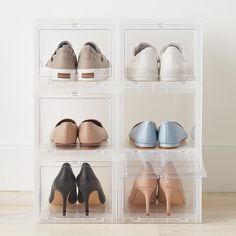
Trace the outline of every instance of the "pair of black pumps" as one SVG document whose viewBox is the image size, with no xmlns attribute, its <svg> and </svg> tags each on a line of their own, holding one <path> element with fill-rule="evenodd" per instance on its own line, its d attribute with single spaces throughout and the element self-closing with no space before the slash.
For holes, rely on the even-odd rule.
<svg viewBox="0 0 236 236">
<path fill-rule="evenodd" d="M 93 171 L 92 167 L 87 163 L 83 163 L 79 174 L 76 178 L 71 167 L 69 163 L 64 163 L 60 171 L 53 182 L 49 199 L 49 203 L 54 204 L 54 202 L 58 202 L 62 201 L 63 209 L 63 216 L 67 215 L 66 214 L 66 208 L 67 202 L 71 204 L 75 204 L 78 200 L 79 203 L 85 203 L 85 215 L 88 216 L 89 214 L 89 197 L 92 192 L 97 192 L 100 203 L 104 204 L 106 200 L 105 194 L 104 193 L 100 182 Z M 78 188 L 78 194 L 77 191 L 77 186 Z"/>
</svg>

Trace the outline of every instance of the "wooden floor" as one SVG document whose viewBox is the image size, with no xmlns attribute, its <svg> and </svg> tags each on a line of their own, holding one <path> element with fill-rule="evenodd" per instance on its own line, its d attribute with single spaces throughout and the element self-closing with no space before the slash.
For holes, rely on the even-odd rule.
<svg viewBox="0 0 236 236">
<path fill-rule="evenodd" d="M 236 193 L 205 193 L 203 197 L 203 224 L 196 224 L 192 225 L 188 224 L 176 225 L 166 225 L 162 224 L 156 225 L 150 224 L 146 225 L 118 224 L 83 225 L 59 224 L 54 225 L 40 224 L 35 224 L 33 221 L 33 198 L 32 193 L 13 192 L 9 193 L 2 192 L 0 195 L 0 236 L 34 236 L 32 235 L 41 236 L 93 236 L 99 235 L 100 236 L 145 236 L 153 236 L 166 235 L 170 236 L 174 235 L 185 236 L 236 236 Z"/>
</svg>

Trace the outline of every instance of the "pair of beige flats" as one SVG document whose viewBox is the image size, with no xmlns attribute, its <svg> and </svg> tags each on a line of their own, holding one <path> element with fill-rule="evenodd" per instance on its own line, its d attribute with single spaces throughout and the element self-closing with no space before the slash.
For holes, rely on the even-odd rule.
<svg viewBox="0 0 236 236">
<path fill-rule="evenodd" d="M 74 120 L 67 118 L 58 122 L 55 127 L 52 131 L 50 136 L 50 140 L 54 142 L 56 146 L 63 147 L 72 147 L 76 146 L 77 142 L 77 138 L 78 139 L 81 146 L 98 146 L 108 139 L 108 135 L 106 131 L 101 122 L 98 121 L 94 119 L 92 119 L 84 120 L 78 127 Z"/>
</svg>

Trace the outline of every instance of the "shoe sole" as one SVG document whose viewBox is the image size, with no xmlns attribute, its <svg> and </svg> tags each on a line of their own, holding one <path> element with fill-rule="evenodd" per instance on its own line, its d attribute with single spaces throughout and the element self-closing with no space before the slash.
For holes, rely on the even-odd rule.
<svg viewBox="0 0 236 236">
<path fill-rule="evenodd" d="M 47 69 L 48 73 L 48 76 L 51 77 L 52 80 L 61 81 L 67 81 L 76 80 L 77 78 L 77 76 L 76 69 L 55 69 L 49 68 Z"/>
<path fill-rule="evenodd" d="M 126 75 L 126 78 L 133 81 L 148 82 L 154 81 L 158 81 L 158 77 L 156 76 L 138 76 Z"/>
<path fill-rule="evenodd" d="M 171 76 L 160 76 L 160 81 L 165 82 L 170 82 L 183 81 L 187 81 L 189 77 L 190 76 L 178 75 L 175 75 Z"/>
<path fill-rule="evenodd" d="M 77 72 L 78 76 L 78 80 L 85 81 L 94 81 L 105 80 L 111 77 L 111 73 L 110 68 L 103 68 L 101 69 L 78 69 Z"/>
<path fill-rule="evenodd" d="M 135 146 L 143 148 L 154 148 L 158 145 L 156 143 L 154 144 L 142 143 L 138 142 L 134 142 Z"/>
<path fill-rule="evenodd" d="M 55 143 L 56 147 L 63 148 L 72 148 L 76 147 L 77 143 Z"/>
<path fill-rule="evenodd" d="M 165 143 L 161 143 L 160 142 L 159 147 L 164 148 L 176 148 L 180 146 L 180 143 L 170 144 Z"/>
<path fill-rule="evenodd" d="M 159 147 L 162 148 L 176 148 L 180 146 L 181 144 L 185 142 L 187 138 L 186 138 L 182 140 L 178 143 L 159 143 Z"/>
</svg>

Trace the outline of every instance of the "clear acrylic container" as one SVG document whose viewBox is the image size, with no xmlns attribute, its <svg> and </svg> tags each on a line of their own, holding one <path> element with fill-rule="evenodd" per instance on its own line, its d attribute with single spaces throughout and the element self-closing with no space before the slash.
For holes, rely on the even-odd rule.
<svg viewBox="0 0 236 236">
<path fill-rule="evenodd" d="M 128 23 L 121 25 L 121 59 L 122 57 L 121 66 L 121 81 L 126 82 L 131 81 L 126 71 L 127 65 L 134 57 L 134 51 L 135 47 L 139 45 L 139 43 L 144 42 L 151 44 L 156 50 L 157 57 L 160 57 L 162 48 L 168 45 L 174 43 L 181 46 L 183 50 L 183 54 L 185 58 L 185 74 L 181 80 L 186 82 L 195 81 L 199 81 L 201 74 L 201 29 L 200 25 L 182 24 L 170 23 L 154 21 L 143 22 L 145 23 Z M 155 85 L 155 82 L 159 82 L 160 78 L 159 76 L 155 81 L 149 84 L 149 86 L 161 86 L 159 84 Z M 143 81 L 148 79 L 143 77 Z M 134 78 L 132 78 L 135 80 L 139 78 Z M 142 84 L 146 82 L 140 82 Z M 140 77 L 139 79 L 142 81 Z"/>
<path fill-rule="evenodd" d="M 202 162 L 202 77 L 201 60 L 202 56 L 201 41 L 201 29 L 199 25 L 187 24 L 172 24 L 155 21 L 139 22 L 117 22 L 113 24 L 109 21 L 85 20 L 57 20 L 53 21 L 42 21 L 36 26 L 35 63 L 35 135 L 36 217 L 38 222 L 47 223 L 172 223 L 196 223 L 201 222 L 201 196 L 202 192 L 201 183 L 205 173 Z M 168 82 L 162 82 L 158 80 L 150 82 L 133 81 L 126 78 L 126 65 L 132 57 L 133 48 L 142 41 L 150 43 L 155 46 L 158 53 L 163 46 L 173 42 L 182 44 L 185 50 L 187 61 L 187 75 L 182 81 Z M 94 41 L 108 59 L 111 65 L 109 78 L 105 80 L 88 82 L 75 79 L 68 81 L 59 81 L 47 71 L 46 64 L 57 46 L 63 39 L 71 42 L 77 56 L 83 44 L 88 41 Z M 70 163 L 76 176 L 80 171 L 82 164 L 86 162 L 90 164 L 103 187 L 107 200 L 104 205 L 91 205 L 89 217 L 85 215 L 83 204 L 77 203 L 69 207 L 67 216 L 62 216 L 62 206 L 52 206 L 48 200 L 52 183 L 64 162 Z M 158 178 L 169 182 L 177 177 L 182 182 L 185 199 L 185 204 L 171 207 L 171 214 L 167 217 L 166 210 L 166 205 L 157 201 L 152 205 L 149 216 L 145 216 L 145 206 L 141 204 L 137 206 L 130 204 L 128 200 L 134 181 L 146 163 L 150 163 Z M 135 147 L 128 137 L 129 132 L 136 123 L 145 120 L 154 120 L 158 127 L 162 121 L 177 121 L 184 127 L 188 134 L 188 139 L 180 147 L 173 149 L 162 149 L 157 147 L 152 149 L 143 149 Z M 57 122 L 65 118 L 74 119 L 78 126 L 84 119 L 97 119 L 102 123 L 108 134 L 108 140 L 97 147 L 81 147 L 78 141 L 76 147 L 57 147 L 50 139 L 50 134 Z M 177 170 L 164 173 L 163 170 L 169 161 Z"/>
<path fill-rule="evenodd" d="M 197 223 L 201 222 L 201 193 L 201 178 L 206 176 L 204 168 L 199 160 L 200 156 L 196 156 L 195 152 L 185 151 L 177 153 L 156 152 L 150 153 L 139 152 L 126 154 L 123 155 L 123 159 L 120 163 L 119 174 L 119 180 L 118 184 L 119 188 L 119 194 L 118 217 L 120 222 L 133 223 Z M 170 215 L 167 214 L 167 210 L 166 197 L 163 201 L 163 189 L 165 188 L 171 191 L 170 200 L 171 204 L 170 209 Z M 144 194 L 150 191 L 152 192 L 152 196 L 149 201 L 150 203 L 150 209 L 149 214 L 146 214 L 146 204 Z M 157 183 L 156 188 L 157 189 L 153 190 L 153 182 L 156 178 Z M 152 170 L 156 174 L 152 175 Z"/>
<path fill-rule="evenodd" d="M 149 93 L 145 92 L 135 93 L 128 93 L 127 91 L 122 94 L 120 109 L 120 144 L 120 148 L 126 150 L 133 149 L 137 149 L 133 142 L 129 139 L 129 133 L 136 124 L 143 121 L 155 121 L 157 128 L 165 121 L 174 121 L 179 123 L 184 129 L 187 133 L 188 137 L 176 150 L 192 148 L 201 148 L 201 121 L 198 119 L 201 115 L 200 108 L 196 106 L 196 98 L 199 94 L 191 93 Z M 158 146 L 154 149 L 158 150 L 160 149 Z"/>
<path fill-rule="evenodd" d="M 69 148 L 56 147 L 55 143 L 51 141 L 50 136 L 54 128 L 59 121 L 66 118 L 74 119 L 78 127 L 84 120 L 93 119 L 97 120 L 101 122 L 108 135 L 108 139 L 100 144 L 101 145 L 90 148 L 82 147 L 77 138 L 77 143 L 75 147 L 71 147 L 70 150 L 95 150 L 93 151 L 106 149 L 107 150 L 115 146 L 115 140 L 113 140 L 113 128 L 112 99 L 112 95 L 106 94 L 80 95 L 74 96 L 70 94 L 69 95 L 65 94 L 50 94 L 50 96 L 41 96 L 38 102 L 38 111 L 39 115 L 38 126 L 38 140 L 39 144 L 42 148 L 50 150 L 60 150 L 62 151 Z"/>
<path fill-rule="evenodd" d="M 37 81 L 37 85 L 36 90 L 45 90 L 50 88 L 54 90 L 67 90 L 75 92 L 82 91 L 92 92 L 107 91 L 111 91 L 114 78 L 114 71 L 113 67 L 114 59 L 114 25 L 101 21 L 101 22 L 93 20 L 78 20 L 42 20 L 37 23 L 35 33 L 35 39 L 36 45 L 35 56 L 36 60 L 35 67 L 35 77 Z M 98 47 L 102 53 L 109 61 L 110 65 L 108 78 L 97 80 L 80 80 L 78 76 L 78 69 L 76 72 L 69 80 L 62 80 L 57 78 L 57 74 L 51 71 L 46 65 L 54 53 L 61 41 L 69 41 L 71 44 L 78 60 L 78 58 L 80 51 L 84 44 L 88 42 L 94 42 Z"/>
<path fill-rule="evenodd" d="M 37 217 L 40 223 L 109 223 L 114 221 L 115 217 L 115 199 L 116 191 L 115 186 L 112 182 L 113 180 L 112 176 L 114 171 L 112 164 L 111 156 L 103 157 L 99 156 L 91 158 L 81 155 L 74 160 L 68 161 L 71 157 L 66 157 L 67 161 L 59 160 L 55 161 L 41 161 L 37 168 L 39 177 L 38 178 L 38 184 L 39 188 L 37 192 L 37 198 L 39 202 L 37 206 Z M 55 190 L 53 202 L 49 203 L 49 198 L 51 191 L 52 184 L 65 161 L 71 165 L 75 177 L 77 177 L 81 170 L 82 163 L 88 163 L 91 167 L 97 178 L 100 182 L 103 191 L 105 195 L 105 203 L 101 204 L 97 190 L 93 191 L 89 196 L 89 214 L 85 215 L 85 203 L 81 203 L 78 201 L 71 205 L 67 200 L 66 215 L 63 217 L 61 193 Z M 78 188 L 77 193 L 78 195 Z"/>
</svg>

